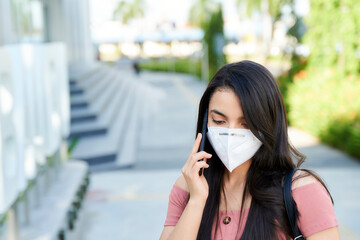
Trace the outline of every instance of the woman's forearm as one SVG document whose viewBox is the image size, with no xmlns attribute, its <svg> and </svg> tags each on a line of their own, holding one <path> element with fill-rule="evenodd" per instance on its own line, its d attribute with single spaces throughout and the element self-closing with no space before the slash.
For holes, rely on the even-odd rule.
<svg viewBox="0 0 360 240">
<path fill-rule="evenodd" d="M 197 236 L 201 221 L 205 204 L 201 201 L 191 200 L 191 197 L 181 216 L 175 228 L 172 232 L 168 239 L 169 240 L 184 240 L 182 239 L 192 240 L 197 238 Z"/>
</svg>

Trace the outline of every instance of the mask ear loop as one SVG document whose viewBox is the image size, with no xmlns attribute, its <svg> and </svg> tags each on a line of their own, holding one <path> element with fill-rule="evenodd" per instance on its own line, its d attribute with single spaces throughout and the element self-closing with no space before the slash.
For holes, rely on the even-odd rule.
<svg viewBox="0 0 360 240">
<path fill-rule="evenodd" d="M 206 136 L 207 130 L 208 114 L 208 108 L 206 108 L 203 120 L 202 131 L 202 137 L 200 145 L 199 152 L 202 151 L 204 151 L 205 145 Z M 202 167 L 199 172 L 199 176 L 201 176 L 203 173 L 204 169 Z M 203 159 L 202 159 L 198 161 L 203 161 Z"/>
<path fill-rule="evenodd" d="M 264 139 L 265 140 L 264 136 L 262 132 L 258 131 L 258 132 L 260 139 L 259 139 L 262 143 Z"/>
</svg>

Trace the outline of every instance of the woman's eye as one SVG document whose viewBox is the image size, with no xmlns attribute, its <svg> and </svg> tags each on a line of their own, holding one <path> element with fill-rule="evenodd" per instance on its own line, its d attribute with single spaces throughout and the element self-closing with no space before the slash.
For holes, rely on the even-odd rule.
<svg viewBox="0 0 360 240">
<path fill-rule="evenodd" d="M 218 125 L 225 123 L 225 121 L 220 121 L 222 120 L 218 121 L 213 119 L 213 122 Z"/>
</svg>

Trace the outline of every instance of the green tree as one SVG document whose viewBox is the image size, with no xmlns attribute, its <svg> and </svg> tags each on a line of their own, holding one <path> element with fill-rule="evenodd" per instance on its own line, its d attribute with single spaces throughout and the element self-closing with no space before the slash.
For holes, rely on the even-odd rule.
<svg viewBox="0 0 360 240">
<path fill-rule="evenodd" d="M 207 44 L 208 50 L 209 70 L 210 78 L 214 75 L 218 68 L 225 64 L 225 57 L 223 52 L 223 48 L 225 44 L 225 41 L 223 27 L 224 24 L 221 4 L 217 4 L 216 9 L 210 13 L 210 18 L 208 23 L 204 26 L 205 30 L 204 40 Z"/>
<path fill-rule="evenodd" d="M 324 142 L 345 151 L 360 159 L 360 98 L 360 86 L 359 82 L 360 64 L 360 19 L 357 15 L 360 11 L 360 5 L 357 0 L 317 0 L 311 2 L 310 12 L 304 19 L 307 26 L 307 31 L 301 41 L 310 48 L 310 54 L 300 71 L 296 72 L 296 65 L 291 68 L 293 80 L 289 85 L 287 101 L 290 106 L 289 117 L 291 124 L 308 131 L 317 136 Z"/>
<path fill-rule="evenodd" d="M 305 21 L 309 28 L 309 30 L 304 37 L 304 43 L 310 47 L 311 53 L 309 60 L 309 65 L 316 67 L 320 66 L 325 67 L 333 67 L 345 74 L 355 74 L 359 72 L 360 46 L 360 20 L 359 16 L 360 8 L 360 3 L 356 0 L 346 0 L 342 1 L 338 0 L 319 0 L 315 1 L 311 1 L 311 10 Z"/>
<path fill-rule="evenodd" d="M 202 29 L 205 30 L 206 24 L 209 22 L 210 18 L 210 13 L 214 11 L 217 7 L 216 1 L 212 0 L 196 0 L 190 10 L 189 15 L 189 22 L 193 25 Z"/>
<path fill-rule="evenodd" d="M 118 20 L 122 21 L 121 22 L 126 24 L 130 20 L 139 17 L 143 17 L 144 15 L 144 0 L 134 0 L 130 2 L 124 0 L 119 2 L 113 13 L 113 19 Z"/>
<path fill-rule="evenodd" d="M 288 4 L 292 4 L 292 0 L 236 0 L 237 7 L 240 8 L 245 7 L 246 12 L 247 16 L 251 16 L 252 12 L 255 10 L 259 10 L 265 13 L 271 14 L 270 15 L 274 19 L 274 23 L 275 22 L 280 19 L 281 15 L 281 9 L 283 5 Z"/>
<path fill-rule="evenodd" d="M 270 48 L 274 33 L 274 26 L 276 22 L 280 19 L 281 15 L 281 9 L 283 5 L 292 3 L 292 0 L 236 0 L 236 4 L 240 11 L 244 8 L 247 16 L 250 16 L 255 10 L 259 10 L 264 18 L 266 16 L 268 26 L 271 28 L 270 31 L 263 31 L 263 41 L 266 41 L 265 45 L 266 47 L 264 54 L 266 55 L 265 58 L 269 54 Z"/>
</svg>

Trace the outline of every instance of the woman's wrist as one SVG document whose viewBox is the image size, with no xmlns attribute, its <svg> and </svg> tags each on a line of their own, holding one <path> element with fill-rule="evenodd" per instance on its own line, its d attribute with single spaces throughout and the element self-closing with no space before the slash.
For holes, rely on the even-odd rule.
<svg viewBox="0 0 360 240">
<path fill-rule="evenodd" d="M 204 208 L 206 203 L 206 199 L 199 198 L 193 197 L 194 198 L 190 197 L 188 204 L 189 206 L 194 207 L 198 209 L 200 208 Z"/>
</svg>

